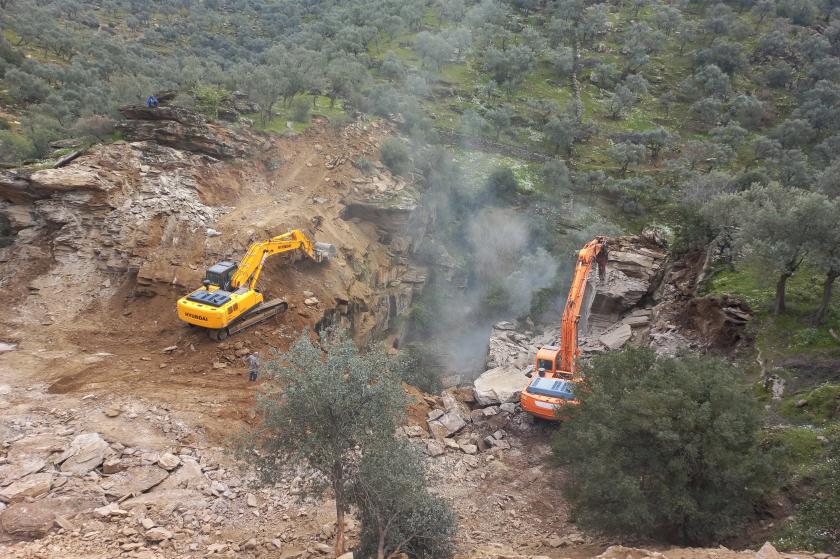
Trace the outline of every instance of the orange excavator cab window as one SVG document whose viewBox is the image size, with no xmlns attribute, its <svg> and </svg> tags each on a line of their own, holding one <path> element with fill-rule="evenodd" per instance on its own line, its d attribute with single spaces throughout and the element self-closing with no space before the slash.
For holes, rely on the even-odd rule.
<svg viewBox="0 0 840 559">
<path fill-rule="evenodd" d="M 537 369 L 543 369 L 547 371 L 552 371 L 555 369 L 554 365 L 551 360 L 545 359 L 539 359 Z"/>
</svg>

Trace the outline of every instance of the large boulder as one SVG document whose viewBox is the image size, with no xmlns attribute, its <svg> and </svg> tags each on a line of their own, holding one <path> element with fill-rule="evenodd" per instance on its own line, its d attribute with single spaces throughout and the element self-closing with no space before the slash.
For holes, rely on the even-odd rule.
<svg viewBox="0 0 840 559">
<path fill-rule="evenodd" d="M 15 538 L 24 539 L 37 539 L 46 535 L 53 527 L 55 520 L 55 512 L 49 501 L 37 501 L 29 503 L 15 503 L 8 507 L 0 516 L 0 523 L 4 532 Z"/>
<path fill-rule="evenodd" d="M 103 177 L 92 167 L 75 165 L 66 167 L 40 170 L 35 172 L 30 176 L 31 186 L 37 190 L 49 192 L 65 192 L 82 190 L 95 191 L 107 191 L 117 187 L 114 183 Z"/>
<path fill-rule="evenodd" d="M 50 473 L 36 473 L 14 482 L 0 491 L 0 501 L 8 503 L 20 501 L 24 500 L 28 497 L 34 498 L 47 493 L 52 485 L 53 475 Z"/>
<path fill-rule="evenodd" d="M 160 467 L 152 465 L 139 466 L 132 467 L 113 475 L 102 483 L 102 487 L 107 495 L 121 499 L 125 497 L 142 493 L 159 484 L 169 476 L 168 472 Z"/>
<path fill-rule="evenodd" d="M 479 405 L 486 406 L 510 402 L 514 403 L 518 401 L 520 393 L 527 383 L 527 378 L 521 369 L 510 366 L 501 366 L 487 371 L 478 377 L 474 382 L 475 398 Z"/>
<path fill-rule="evenodd" d="M 10 538 L 20 540 L 41 538 L 51 531 L 55 525 L 57 516 L 69 517 L 79 513 L 93 509 L 97 504 L 97 499 L 89 496 L 75 496 L 71 497 L 50 497 L 31 502 L 23 502 L 13 503 L 0 513 L 0 542 Z"/>
<path fill-rule="evenodd" d="M 118 124 L 118 128 L 130 141 L 152 141 L 181 150 L 206 154 L 221 159 L 231 159 L 248 155 L 243 141 L 232 133 L 218 127 L 204 126 L 190 126 L 173 121 L 125 121 Z"/>
<path fill-rule="evenodd" d="M 201 126 L 206 125 L 206 119 L 199 113 L 183 107 L 173 106 L 162 106 L 150 108 L 143 105 L 130 105 L 120 108 L 120 112 L 125 118 L 130 120 L 153 121 L 174 121 L 185 125 L 196 126 Z"/>
<path fill-rule="evenodd" d="M 119 110 L 126 119 L 118 124 L 117 128 L 131 141 L 152 141 L 182 150 L 206 154 L 221 159 L 230 159 L 248 155 L 244 140 L 232 131 L 220 126 L 208 124 L 202 115 L 188 109 L 172 106 L 150 108 L 140 105 L 130 105 Z"/>
<path fill-rule="evenodd" d="M 428 422 L 430 432 L 437 438 L 443 438 L 451 436 L 461 430 L 466 426 L 466 422 L 462 416 L 456 411 L 450 411 L 445 413 L 436 419 Z"/>
<path fill-rule="evenodd" d="M 61 472 L 70 473 L 82 476 L 101 465 L 109 448 L 108 443 L 102 439 L 98 433 L 86 433 L 77 436 L 71 443 L 69 447 L 56 462 L 61 463 Z"/>
<path fill-rule="evenodd" d="M 626 323 L 621 323 L 620 325 L 605 332 L 599 337 L 599 341 L 609 350 L 616 350 L 622 347 L 632 336 L 632 329 L 630 325 Z"/>
</svg>

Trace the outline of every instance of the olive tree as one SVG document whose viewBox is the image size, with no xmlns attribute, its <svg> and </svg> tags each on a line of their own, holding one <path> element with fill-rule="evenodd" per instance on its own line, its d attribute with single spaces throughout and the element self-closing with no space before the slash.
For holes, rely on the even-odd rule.
<svg viewBox="0 0 840 559">
<path fill-rule="evenodd" d="M 259 422 L 253 430 L 243 436 L 239 444 L 240 456 L 256 467 L 258 474 L 265 483 L 276 483 L 293 469 L 302 465 L 312 470 L 316 475 L 308 490 L 317 494 L 329 486 L 334 497 L 337 526 L 335 545 L 336 556 L 345 553 L 344 516 L 351 504 L 350 485 L 358 468 L 359 458 L 381 438 L 392 437 L 404 408 L 404 395 L 397 370 L 398 363 L 376 348 L 361 355 L 352 340 L 340 331 L 322 338 L 323 350 L 311 342 L 307 333 L 303 334 L 289 350 L 268 363 L 268 379 L 257 398 L 256 409 Z"/>
<path fill-rule="evenodd" d="M 709 221 L 732 233 L 736 247 L 757 258 L 777 275 L 777 280 L 772 312 L 777 315 L 786 312 L 786 287 L 788 279 L 797 271 L 813 247 L 814 240 L 825 232 L 816 230 L 822 221 L 813 218 L 824 213 L 828 200 L 823 194 L 782 186 L 776 182 L 767 186 L 755 185 L 743 192 L 735 194 L 725 194 L 711 201 L 702 211 Z"/>
<path fill-rule="evenodd" d="M 566 190 L 572 188 L 572 183 L 570 173 L 565 161 L 558 159 L 551 159 L 544 164 L 542 171 L 544 187 L 553 191 Z"/>
<path fill-rule="evenodd" d="M 608 150 L 609 156 L 620 166 L 619 173 L 621 177 L 625 176 L 630 165 L 638 165 L 644 162 L 646 154 L 646 148 L 642 145 L 627 142 L 623 142 L 611 146 Z"/>
<path fill-rule="evenodd" d="M 609 536 L 655 538 L 685 545 L 709 544 L 732 534 L 749 519 L 766 486 L 763 464 L 757 443 L 762 414 L 738 371 L 721 361 L 698 356 L 660 357 L 647 347 L 595 356 L 584 369 L 583 380 L 574 391 L 581 405 L 569 409 L 569 419 L 561 424 L 552 446 L 557 460 L 567 465 L 569 474 L 565 487 L 576 521 L 583 527 Z"/>
<path fill-rule="evenodd" d="M 809 253 L 809 260 L 817 268 L 825 271 L 825 276 L 820 304 L 813 317 L 814 323 L 818 325 L 824 323 L 829 311 L 833 293 L 833 287 L 836 280 L 840 275 L 840 229 L 837 225 L 840 221 L 840 199 L 835 198 L 826 201 L 817 213 L 811 216 L 809 223 L 809 229 L 814 228 L 817 233 L 813 240 L 814 250 Z"/>
<path fill-rule="evenodd" d="M 370 556 L 379 559 L 395 559 L 404 553 L 415 559 L 449 559 L 454 553 L 453 537 L 456 529 L 456 516 L 445 500 L 430 493 L 427 487 L 426 474 L 420 453 L 404 440 L 392 436 L 380 439 L 365 452 L 351 486 L 351 500 L 358 510 L 362 526 L 360 548 L 361 556 Z"/>
</svg>

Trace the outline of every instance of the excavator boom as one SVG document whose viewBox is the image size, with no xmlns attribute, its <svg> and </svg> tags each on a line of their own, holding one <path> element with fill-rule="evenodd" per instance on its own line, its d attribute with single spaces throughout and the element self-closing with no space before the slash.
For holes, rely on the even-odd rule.
<svg viewBox="0 0 840 559">
<path fill-rule="evenodd" d="M 582 311 L 590 306 L 594 295 L 594 290 L 587 290 L 588 278 L 594 261 L 598 263 L 599 278 L 603 279 L 606 269 L 607 247 L 603 237 L 599 237 L 587 243 L 579 252 L 572 283 L 561 321 L 560 355 L 559 368 L 561 372 L 576 373 L 578 368 L 577 359 L 580 353 L 578 345 L 579 324 Z"/>
<path fill-rule="evenodd" d="M 589 286 L 593 263 L 597 264 L 599 279 L 605 278 L 608 247 L 605 238 L 600 236 L 585 245 L 578 253 L 572 282 L 562 316 L 560 341 L 559 346 L 547 346 L 539 349 L 536 360 L 536 377 L 529 381 L 528 385 L 520 396 L 520 402 L 524 409 L 534 415 L 547 419 L 559 419 L 558 411 L 562 406 L 577 403 L 574 397 L 574 386 L 579 368 L 578 358 L 580 354 L 578 339 L 582 315 L 589 312 L 596 291 Z"/>
<path fill-rule="evenodd" d="M 326 243 L 313 243 L 301 230 L 293 230 L 266 241 L 255 242 L 251 245 L 239 264 L 236 271 L 231 280 L 231 287 L 235 289 L 246 285 L 251 289 L 255 289 L 258 280 L 266 259 L 271 255 L 299 250 L 316 262 L 320 262 L 334 255 L 334 246 Z"/>
</svg>

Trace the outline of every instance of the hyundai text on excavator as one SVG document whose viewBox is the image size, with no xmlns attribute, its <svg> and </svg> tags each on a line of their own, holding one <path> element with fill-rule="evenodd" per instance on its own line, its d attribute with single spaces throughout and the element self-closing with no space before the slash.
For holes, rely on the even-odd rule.
<svg viewBox="0 0 840 559">
<path fill-rule="evenodd" d="M 544 346 L 537 351 L 535 371 L 536 375 L 529 373 L 530 380 L 527 386 L 520 394 L 520 402 L 523 409 L 538 417 L 551 420 L 563 419 L 562 407 L 579 403 L 575 398 L 574 390 L 576 383 L 580 381 L 578 359 L 581 353 L 577 343 L 581 327 L 585 327 L 588 321 L 588 316 L 596 291 L 593 275 L 593 263 L 597 263 L 598 277 L 601 281 L 605 278 L 608 249 L 606 238 L 599 236 L 588 243 L 579 251 L 572 282 L 562 317 L 560 341 L 558 346 Z"/>
<path fill-rule="evenodd" d="M 177 300 L 178 318 L 192 325 L 206 329 L 212 339 L 220 341 L 233 334 L 285 311 L 288 305 L 284 300 L 278 298 L 266 302 L 256 286 L 265 262 L 269 256 L 299 250 L 314 261 L 321 262 L 335 256 L 336 250 L 333 244 L 313 242 L 300 230 L 294 230 L 267 240 L 253 243 L 238 265 L 229 261 L 222 261 L 207 269 L 202 287 Z"/>
</svg>

